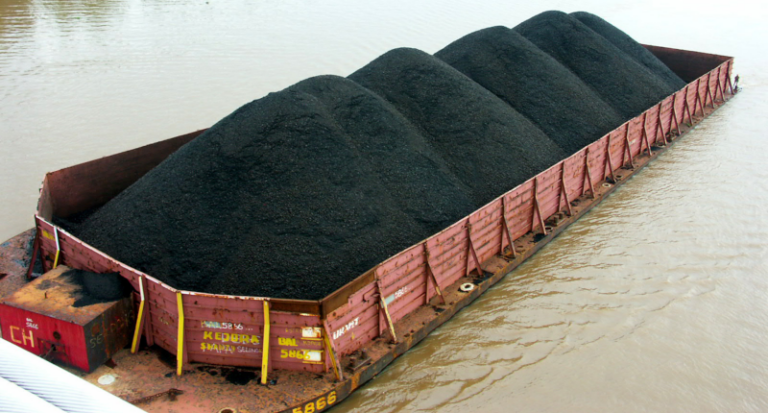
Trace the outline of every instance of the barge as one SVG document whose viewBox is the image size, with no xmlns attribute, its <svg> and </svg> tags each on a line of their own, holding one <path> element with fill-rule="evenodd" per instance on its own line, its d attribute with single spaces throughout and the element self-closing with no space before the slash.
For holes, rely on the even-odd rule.
<svg viewBox="0 0 768 413">
<path fill-rule="evenodd" d="M 0 325 L 3 338 L 39 356 L 76 370 L 86 380 L 150 412 L 272 412 L 315 413 L 333 407 L 466 306 L 590 210 L 735 94 L 732 57 L 652 46 L 644 46 L 687 83 L 685 87 L 589 145 L 426 240 L 394 255 L 321 300 L 300 300 L 210 294 L 176 289 L 95 249 L 53 223 L 53 216 L 67 217 L 106 203 L 203 130 L 46 174 L 35 216 L 35 227 L 0 245 Z M 99 273 L 119 273 L 134 290 L 127 299 L 83 307 L 73 307 L 72 286 L 64 275 L 69 267 Z M 35 265 L 42 266 L 41 276 L 32 277 Z"/>
</svg>

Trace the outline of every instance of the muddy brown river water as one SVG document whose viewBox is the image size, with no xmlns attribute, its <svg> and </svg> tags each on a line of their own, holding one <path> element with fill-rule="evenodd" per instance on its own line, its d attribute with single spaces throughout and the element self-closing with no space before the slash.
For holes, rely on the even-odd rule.
<svg viewBox="0 0 768 413">
<path fill-rule="evenodd" d="M 550 245 L 339 406 L 333 412 L 510 412 L 681 412 L 768 412 L 768 169 L 768 78 L 767 7 L 746 1 L 665 1 L 629 2 L 586 0 L 576 7 L 566 1 L 516 2 L 297 1 L 151 0 L 0 0 L 0 240 L 31 227 L 37 191 L 45 172 L 209 126 L 244 103 L 310 76 L 325 73 L 347 75 L 389 49 L 407 45 L 432 53 L 462 35 L 492 25 L 512 26 L 547 8 L 596 13 L 644 43 L 735 56 L 742 92 Z"/>
</svg>

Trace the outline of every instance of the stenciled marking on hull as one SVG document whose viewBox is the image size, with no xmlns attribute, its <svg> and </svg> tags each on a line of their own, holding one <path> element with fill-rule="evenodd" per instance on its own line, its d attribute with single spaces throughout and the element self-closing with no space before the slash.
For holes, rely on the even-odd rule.
<svg viewBox="0 0 768 413">
<path fill-rule="evenodd" d="M 248 344 L 261 344 L 261 337 L 257 335 L 233 333 L 222 332 L 218 331 L 203 331 L 203 340 L 215 340 L 224 343 L 233 342 L 231 343 Z"/>
<path fill-rule="evenodd" d="M 342 336 L 347 332 L 351 331 L 354 328 L 359 325 L 359 317 L 357 317 L 345 325 L 335 331 L 334 330 L 333 336 L 332 336 L 334 340 L 336 340 Z"/>
</svg>

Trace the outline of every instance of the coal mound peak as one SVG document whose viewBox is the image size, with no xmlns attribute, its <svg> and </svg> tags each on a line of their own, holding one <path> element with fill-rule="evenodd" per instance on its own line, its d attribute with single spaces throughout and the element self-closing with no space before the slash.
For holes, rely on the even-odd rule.
<svg viewBox="0 0 768 413">
<path fill-rule="evenodd" d="M 531 122 L 500 99 L 461 73 L 435 57 L 416 49 L 400 48 L 389 51 L 349 76 L 349 78 L 380 95 L 389 102 L 420 130 L 458 178 L 470 189 L 475 204 L 479 207 L 561 160 L 566 154 Z"/>
<path fill-rule="evenodd" d="M 685 87 L 686 83 L 648 50 L 624 32 L 598 16 L 587 12 L 580 12 L 571 13 L 572 16 L 606 39 L 623 52 L 642 65 L 664 81 L 669 86 L 671 91 L 676 91 Z"/>
<path fill-rule="evenodd" d="M 516 26 L 515 30 L 568 68 L 592 88 L 626 120 L 635 116 L 676 91 L 659 78 L 608 41 L 574 17 L 559 11 L 548 11 L 533 17 Z"/>
<path fill-rule="evenodd" d="M 474 32 L 450 44 L 434 55 L 487 89 L 534 123 L 568 154 L 576 152 L 622 123 L 622 117 L 593 90 L 567 68 L 518 33 L 506 27 L 497 26 Z"/>
</svg>

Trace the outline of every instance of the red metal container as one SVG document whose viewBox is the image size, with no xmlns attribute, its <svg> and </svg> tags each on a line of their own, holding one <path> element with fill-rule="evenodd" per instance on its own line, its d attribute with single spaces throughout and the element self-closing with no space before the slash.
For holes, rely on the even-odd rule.
<svg viewBox="0 0 768 413">
<path fill-rule="evenodd" d="M 71 282 L 68 277 L 61 275 L 69 268 L 59 267 L 28 284 L 0 302 L 0 319 L 3 338 L 33 353 L 44 357 L 49 360 L 59 362 L 89 372 L 106 362 L 114 354 L 130 342 L 130 331 L 135 321 L 133 314 L 132 300 L 128 298 L 111 302 L 94 304 L 79 308 L 73 307 L 79 287 Z"/>
</svg>

